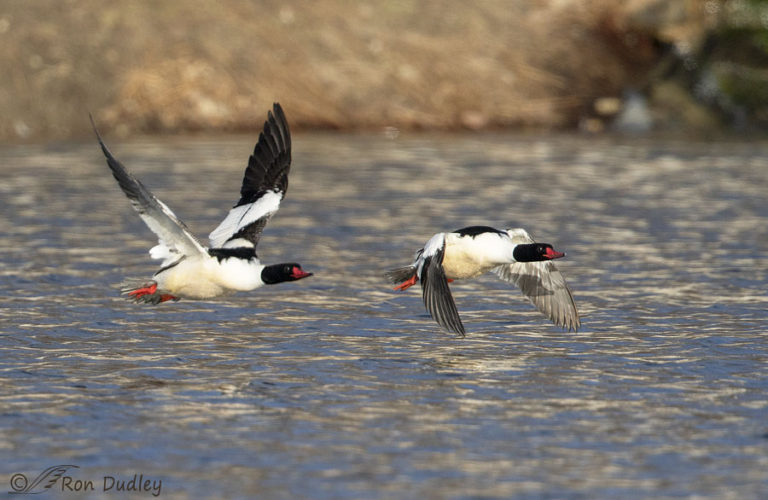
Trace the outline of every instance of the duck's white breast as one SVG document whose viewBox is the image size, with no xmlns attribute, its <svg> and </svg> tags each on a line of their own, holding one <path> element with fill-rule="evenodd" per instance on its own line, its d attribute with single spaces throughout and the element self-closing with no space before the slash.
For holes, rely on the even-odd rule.
<svg viewBox="0 0 768 500">
<path fill-rule="evenodd" d="M 232 293 L 236 291 L 248 291 L 263 285 L 260 274 L 263 267 L 257 260 L 246 260 L 234 258 L 228 258 L 221 261 L 214 257 L 187 258 L 177 265 L 161 273 L 155 277 L 159 288 L 170 293 L 181 297 L 202 299 L 214 297 Z"/>
<path fill-rule="evenodd" d="M 443 267 L 448 278 L 455 279 L 464 279 L 474 277 L 488 271 L 492 268 L 505 263 L 514 262 L 513 254 L 514 246 L 506 234 L 490 233 L 484 233 L 473 237 L 468 235 L 462 236 L 456 233 L 447 233 L 445 240 L 445 253 L 443 261 Z"/>
</svg>

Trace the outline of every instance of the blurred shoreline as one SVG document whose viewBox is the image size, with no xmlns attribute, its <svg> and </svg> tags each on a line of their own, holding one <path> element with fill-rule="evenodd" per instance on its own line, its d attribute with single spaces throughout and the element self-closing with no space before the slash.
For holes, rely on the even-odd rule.
<svg viewBox="0 0 768 500">
<path fill-rule="evenodd" d="M 768 122 L 768 37 L 761 19 L 768 19 L 768 4 L 759 0 L 626 0 L 489 1 L 470 5 L 456 1 L 402 1 L 382 3 L 335 0 L 309 3 L 245 0 L 117 3 L 42 0 L 34 2 L 10 1 L 0 8 L 0 62 L 6 70 L 0 77 L 0 143 L 72 140 L 90 135 L 89 111 L 104 132 L 123 137 L 155 133 L 244 132 L 258 129 L 273 100 L 283 104 L 295 129 L 368 130 L 556 130 L 711 133 L 736 130 L 759 134 Z"/>
</svg>

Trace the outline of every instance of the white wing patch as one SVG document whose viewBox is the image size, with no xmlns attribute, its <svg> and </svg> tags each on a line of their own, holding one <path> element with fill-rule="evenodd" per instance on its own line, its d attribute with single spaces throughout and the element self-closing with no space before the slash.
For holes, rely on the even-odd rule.
<svg viewBox="0 0 768 500">
<path fill-rule="evenodd" d="M 417 252 L 417 258 L 414 264 L 417 268 L 417 275 L 421 278 L 423 266 L 426 258 L 433 257 L 445 246 L 445 233 L 440 232 L 430 238 L 424 246 L 423 250 L 420 255 Z"/>
<path fill-rule="evenodd" d="M 527 231 L 521 228 L 517 228 L 513 229 L 508 229 L 507 233 L 512 241 L 514 243 L 519 244 L 524 243 L 522 244 L 534 243 L 533 239 Z"/>
<path fill-rule="evenodd" d="M 149 250 L 150 258 L 156 260 L 162 260 L 161 266 L 165 267 L 178 259 L 183 255 L 187 254 L 192 255 L 192 252 L 206 254 L 205 250 L 189 232 L 186 227 L 169 207 L 159 199 L 155 198 L 155 200 L 160 207 L 162 212 L 176 225 L 171 231 L 167 231 L 161 220 L 156 219 L 148 214 L 140 214 L 140 216 L 151 230 L 161 237 L 158 240 L 158 244 Z M 169 236 L 172 241 L 168 241 L 163 236 Z"/>
<path fill-rule="evenodd" d="M 149 250 L 151 259 L 162 260 L 161 268 L 167 266 L 179 259 L 183 254 L 176 249 L 168 246 L 163 240 L 159 240 L 159 244 L 153 247 Z"/>
<path fill-rule="evenodd" d="M 253 248 L 254 244 L 250 241 L 246 239 L 242 238 L 235 238 L 225 242 L 221 248 L 239 248 L 248 247 Z"/>
<path fill-rule="evenodd" d="M 269 216 L 277 211 L 282 197 L 282 193 L 275 191 L 268 191 L 253 203 L 236 207 L 230 210 L 228 214 L 225 218 L 209 235 L 209 243 L 211 248 L 220 248 L 234 235 L 243 228 L 264 217 Z"/>
<path fill-rule="evenodd" d="M 423 257 L 431 257 L 437 254 L 443 247 L 445 243 L 445 233 L 437 233 L 432 237 L 428 240 L 424 247 Z"/>
<path fill-rule="evenodd" d="M 152 247 L 149 251 L 151 258 L 157 260 L 164 260 L 172 257 L 171 250 L 161 240 L 156 246 Z"/>
<path fill-rule="evenodd" d="M 159 236 L 159 244 L 150 250 L 150 255 L 152 259 L 175 260 L 180 255 L 206 254 L 206 251 L 167 205 L 160 200 L 155 198 L 162 211 L 174 225 L 167 224 L 165 220 L 154 217 L 147 213 L 138 213 L 145 223 L 155 234 Z"/>
</svg>

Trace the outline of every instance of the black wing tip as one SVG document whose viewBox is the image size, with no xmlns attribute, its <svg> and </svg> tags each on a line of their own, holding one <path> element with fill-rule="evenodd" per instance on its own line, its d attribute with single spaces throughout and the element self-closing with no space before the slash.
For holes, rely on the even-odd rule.
<svg viewBox="0 0 768 500">
<path fill-rule="evenodd" d="M 462 338 L 466 338 L 466 331 L 464 326 L 460 318 L 457 314 L 455 317 L 439 319 L 433 316 L 433 319 L 444 329 L 449 332 L 457 335 Z"/>
<path fill-rule="evenodd" d="M 95 123 L 95 121 L 91 112 L 88 112 L 88 116 L 94 132 L 96 136 L 99 143 L 103 145 L 103 142 L 99 132 Z"/>
<path fill-rule="evenodd" d="M 569 333 L 578 333 L 579 328 L 581 328 L 581 320 L 577 312 L 574 316 L 554 317 L 550 318 L 555 325 L 560 328 Z"/>
<path fill-rule="evenodd" d="M 268 191 L 280 192 L 283 197 L 288 189 L 288 177 L 291 161 L 291 141 L 289 127 L 280 103 L 275 102 L 272 110 L 267 112 L 267 119 L 264 123 L 253 151 L 248 161 L 240 191 L 241 196 L 235 207 L 250 203 Z"/>
<path fill-rule="evenodd" d="M 111 152 L 107 147 L 102 138 L 96 126 L 95 121 L 91 112 L 88 113 L 88 114 L 92 127 L 103 153 L 108 160 L 115 160 Z"/>
<path fill-rule="evenodd" d="M 278 102 L 274 102 L 273 105 L 272 110 L 269 110 L 267 116 L 267 122 L 271 122 L 278 123 L 282 125 L 287 124 L 286 116 L 282 107 Z"/>
<path fill-rule="evenodd" d="M 264 145 L 268 143 L 268 139 L 274 142 L 273 146 L 276 146 L 277 150 L 273 148 L 267 147 L 267 151 L 272 156 L 283 153 L 287 154 L 290 159 L 291 143 L 290 130 L 286 116 L 280 104 L 275 102 L 272 110 L 267 111 L 267 119 L 264 123 L 254 150 L 254 155 L 257 155 L 260 145 Z"/>
<path fill-rule="evenodd" d="M 451 319 L 453 324 L 448 328 L 451 332 L 455 333 L 463 338 L 466 337 L 466 331 L 460 316 L 456 310 L 455 312 L 455 316 Z"/>
<path fill-rule="evenodd" d="M 466 331 L 464 328 L 463 324 L 459 323 L 459 328 L 455 329 L 449 329 L 454 333 L 455 333 L 462 338 L 466 338 Z"/>
<path fill-rule="evenodd" d="M 281 121 L 282 122 L 287 123 L 287 122 L 284 111 L 282 107 L 279 102 L 274 102 L 272 111 L 277 120 Z"/>
<path fill-rule="evenodd" d="M 284 147 L 290 154 L 291 142 L 290 130 L 286 116 L 282 107 L 278 102 L 274 102 L 272 111 L 268 111 L 268 118 L 267 123 L 273 123 L 280 132 L 280 136 L 283 142 Z M 265 129 L 267 125 L 265 124 Z"/>
<path fill-rule="evenodd" d="M 273 102 L 273 110 L 268 110 L 266 119 L 259 134 L 252 158 L 259 158 L 259 150 L 266 148 L 264 153 L 269 153 L 269 157 L 263 158 L 269 161 L 277 154 L 286 153 L 290 156 L 291 145 L 290 132 L 286 116 L 281 106 L 278 102 Z M 272 147 L 267 144 L 271 141 L 273 142 Z"/>
<path fill-rule="evenodd" d="M 106 162 L 118 184 L 126 196 L 132 200 L 144 200 L 139 202 L 142 206 L 146 206 L 148 202 L 147 199 L 153 196 L 146 190 L 138 179 L 135 179 L 122 163 L 115 158 L 102 139 L 96 127 L 95 122 L 90 112 L 89 114 L 90 119 L 99 144 L 106 159 Z M 140 213 L 144 213 L 142 208 L 135 207 Z"/>
<path fill-rule="evenodd" d="M 581 322 L 579 318 L 578 317 L 574 319 L 574 320 L 567 324 L 562 325 L 562 326 L 565 330 L 567 328 L 568 333 L 569 332 L 578 333 L 578 332 L 581 327 Z"/>
</svg>

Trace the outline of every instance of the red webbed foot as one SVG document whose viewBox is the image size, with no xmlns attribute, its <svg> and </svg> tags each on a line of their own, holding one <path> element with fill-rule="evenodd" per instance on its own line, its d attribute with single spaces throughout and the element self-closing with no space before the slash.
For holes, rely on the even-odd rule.
<svg viewBox="0 0 768 500">
<path fill-rule="evenodd" d="M 146 284 L 143 287 L 132 290 L 126 292 L 126 296 L 127 295 L 138 301 L 143 297 L 147 295 L 154 295 L 157 290 L 157 283 L 153 282 L 152 283 Z"/>
<path fill-rule="evenodd" d="M 178 301 L 180 298 L 174 295 L 167 293 L 163 293 L 157 289 L 157 282 L 151 281 L 137 288 L 133 288 L 131 287 L 123 289 L 123 294 L 136 303 L 157 304 L 168 301 Z"/>
<path fill-rule="evenodd" d="M 414 274 L 412 277 L 396 286 L 394 289 L 395 290 L 403 291 L 416 284 L 417 280 L 417 276 Z"/>
</svg>

